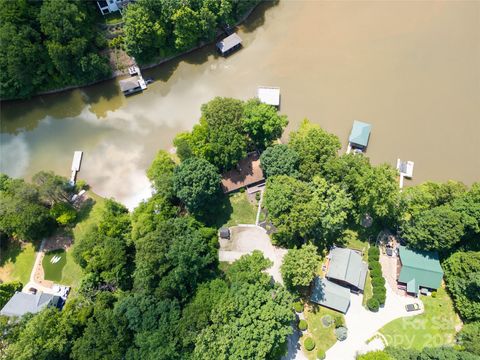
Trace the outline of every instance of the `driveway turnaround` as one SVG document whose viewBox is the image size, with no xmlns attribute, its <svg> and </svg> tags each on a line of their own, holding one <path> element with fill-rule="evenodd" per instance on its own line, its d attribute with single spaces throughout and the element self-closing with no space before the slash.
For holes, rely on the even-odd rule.
<svg viewBox="0 0 480 360">
<path fill-rule="evenodd" d="M 280 272 L 280 267 L 287 250 L 273 246 L 269 237 L 264 229 L 255 225 L 240 225 L 230 228 L 231 234 L 231 240 L 220 239 L 219 261 L 232 262 L 238 259 L 243 255 L 252 253 L 254 250 L 258 250 L 262 251 L 265 257 L 270 259 L 274 265 L 265 271 L 272 276 L 275 281 L 284 284 Z"/>
<path fill-rule="evenodd" d="M 346 340 L 342 342 L 338 341 L 326 352 L 326 360 L 354 360 L 356 356 L 357 352 L 362 352 L 366 347 L 366 341 L 372 337 L 381 328 L 388 323 L 398 318 L 417 315 L 423 313 L 423 305 L 420 300 L 405 296 L 401 296 L 395 293 L 387 283 L 386 286 L 386 301 L 385 306 L 376 313 L 369 311 L 362 306 L 363 295 L 356 295 L 352 294 L 350 308 L 345 316 L 346 324 L 348 331 L 348 336 Z M 421 310 L 412 313 L 405 310 L 405 304 L 419 303 Z"/>
</svg>

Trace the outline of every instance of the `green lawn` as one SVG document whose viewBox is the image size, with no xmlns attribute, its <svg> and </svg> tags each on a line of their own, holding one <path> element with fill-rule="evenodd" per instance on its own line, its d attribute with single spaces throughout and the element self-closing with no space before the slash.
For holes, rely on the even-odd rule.
<svg viewBox="0 0 480 360">
<path fill-rule="evenodd" d="M 73 244 L 66 252 L 66 263 L 63 269 L 60 284 L 69 285 L 75 290 L 78 289 L 79 284 L 82 277 L 83 276 L 82 269 L 74 260 L 72 255 L 74 247 L 79 240 L 85 233 L 88 229 L 99 221 L 102 210 L 103 209 L 105 200 L 101 197 L 90 191 L 88 191 L 88 196 L 92 199 L 79 211 L 79 220 L 72 232 L 74 240 Z"/>
<path fill-rule="evenodd" d="M 25 243 L 21 248 L 19 243 L 10 244 L 6 250 L 2 250 L 1 259 L 2 266 L 0 268 L 0 279 L 4 282 L 17 281 L 21 281 L 24 286 L 27 282 L 28 283 L 35 260 L 35 251 L 34 246 L 30 243 Z"/>
<path fill-rule="evenodd" d="M 44 278 L 47 280 L 53 281 L 57 283 L 61 282 L 63 269 L 67 262 L 67 258 L 65 250 L 61 249 L 50 251 L 45 254 L 42 261 L 42 265 L 44 272 Z"/>
<path fill-rule="evenodd" d="M 425 312 L 420 315 L 412 317 L 407 317 L 395 320 L 383 327 L 380 331 L 386 338 L 390 346 L 421 350 L 425 347 L 436 347 L 453 344 L 455 336 L 455 326 L 460 324 L 460 320 L 454 311 L 453 305 L 452 301 L 444 289 L 440 288 L 437 293 L 437 298 L 422 296 L 421 299 L 425 306 Z"/>
<path fill-rule="evenodd" d="M 257 207 L 250 202 L 247 198 L 247 194 L 239 192 L 229 196 L 229 199 L 232 211 L 229 218 L 226 223 L 225 226 L 229 227 L 241 224 L 254 224 L 256 219 Z"/>
<path fill-rule="evenodd" d="M 311 307 L 307 307 L 304 313 L 308 326 L 307 333 L 301 337 L 302 350 L 309 360 L 317 360 L 317 353 L 319 349 L 326 351 L 337 342 L 334 332 L 335 327 L 333 324 L 328 327 L 323 326 L 322 321 L 322 316 L 329 315 L 333 318 L 338 315 L 343 316 L 343 315 L 335 311 L 316 305 Z M 302 344 L 307 337 L 312 337 L 315 341 L 316 347 L 311 351 L 306 351 Z"/>
</svg>

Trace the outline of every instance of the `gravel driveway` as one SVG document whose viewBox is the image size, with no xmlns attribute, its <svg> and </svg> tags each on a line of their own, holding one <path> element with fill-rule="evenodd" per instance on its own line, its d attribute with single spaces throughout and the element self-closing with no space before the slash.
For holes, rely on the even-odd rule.
<svg viewBox="0 0 480 360">
<path fill-rule="evenodd" d="M 230 228 L 231 234 L 231 239 L 229 240 L 220 239 L 219 261 L 233 262 L 243 255 L 251 253 L 255 250 L 259 250 L 262 251 L 265 257 L 270 259 L 273 263 L 272 267 L 266 270 L 268 274 L 270 274 L 276 282 L 283 284 L 283 281 L 280 272 L 280 267 L 287 250 L 273 246 L 269 237 L 264 229 L 258 226 L 252 225 L 241 225 Z"/>
</svg>

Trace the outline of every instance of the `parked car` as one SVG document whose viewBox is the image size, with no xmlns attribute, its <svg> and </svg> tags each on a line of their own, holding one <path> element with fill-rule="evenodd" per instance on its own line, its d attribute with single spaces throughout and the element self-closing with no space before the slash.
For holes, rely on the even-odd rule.
<svg viewBox="0 0 480 360">
<path fill-rule="evenodd" d="M 420 307 L 418 303 L 413 303 L 415 304 L 407 304 L 405 307 L 407 312 L 417 311 L 420 310 Z"/>
</svg>

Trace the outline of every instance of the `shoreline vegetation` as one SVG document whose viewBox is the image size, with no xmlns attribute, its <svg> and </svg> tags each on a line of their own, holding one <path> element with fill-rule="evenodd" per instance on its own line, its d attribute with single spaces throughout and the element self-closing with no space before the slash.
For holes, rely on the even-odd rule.
<svg viewBox="0 0 480 360">
<path fill-rule="evenodd" d="M 40 96 L 54 94 L 76 89 L 83 88 L 99 84 L 111 80 L 128 75 L 127 67 L 126 69 L 113 71 L 112 67 L 112 72 L 110 76 L 99 78 L 87 83 L 81 84 L 69 85 L 64 87 L 38 92 L 25 96 L 7 97 L 3 97 L 3 88 L 0 94 L 0 102 L 23 100 Z M 203 40 L 187 49 L 178 51 L 171 55 L 165 57 L 161 57 L 152 62 L 138 63 L 140 70 L 146 70 L 160 66 L 173 60 L 199 50 L 216 42 L 225 33 L 220 28 L 215 29 L 215 34 L 211 39 Z M 239 18 L 235 20 L 233 28 L 236 28 L 247 20 L 255 9 L 261 4 L 269 0 L 254 0 L 253 5 Z M 269 1 L 274 3 L 276 1 Z"/>
<path fill-rule="evenodd" d="M 408 246 L 420 250 L 432 250 L 440 252 L 448 294 L 440 291 L 431 297 L 433 306 L 426 306 L 425 327 L 439 342 L 429 343 L 430 338 L 417 331 L 417 343 L 410 350 L 400 341 L 385 349 L 396 359 L 418 360 L 416 348 L 425 348 L 431 360 L 446 352 L 456 359 L 474 359 L 478 351 L 480 251 L 480 182 L 468 187 L 459 182 L 435 183 L 429 182 L 399 191 L 396 170 L 388 165 L 372 165 L 367 157 L 357 154 L 340 154 L 339 138 L 305 119 L 286 144 L 276 144 L 288 124 L 288 118 L 257 99 L 243 100 L 217 97 L 202 105 L 200 119 L 190 132 L 178 133 L 174 141 L 179 162 L 171 154 L 161 149 L 146 172 L 154 190 L 152 197 L 139 204 L 132 213 L 113 199 L 98 200 L 97 206 L 78 209 L 70 201 L 73 194 L 89 186 L 79 181 L 75 189 L 67 185 L 69 180 L 49 172 L 40 172 L 32 178 L 33 184 L 0 174 L 0 231 L 7 241 L 21 239 L 34 243 L 55 229 L 72 230 L 75 243 L 62 271 L 64 281 L 68 265 L 75 263 L 81 278 L 71 278 L 77 283 L 63 310 L 48 308 L 17 323 L 0 316 L 0 329 L 6 359 L 66 359 L 81 360 L 120 359 L 209 360 L 213 358 L 278 359 L 286 353 L 288 337 L 293 334 L 296 316 L 308 303 L 309 287 L 320 265 L 321 257 L 333 244 L 363 248 L 362 241 L 373 243 L 382 229 L 395 229 Z M 221 175 L 236 167 L 249 151 L 260 152 L 260 165 L 267 179 L 263 200 L 272 243 L 287 250 L 280 270 L 285 286 L 274 282 L 264 271 L 274 264 L 259 251 L 246 254 L 228 266 L 219 264 L 219 226 L 253 220 L 255 209 L 242 194 L 229 196 L 221 191 Z M 322 308 L 316 312 L 307 307 L 304 316 L 307 322 L 298 323 L 298 329 L 307 332 L 300 341 L 310 359 L 323 358 L 330 345 L 349 336 L 342 317 Z M 466 325 L 458 334 L 452 315 L 445 321 L 439 318 L 447 306 L 458 313 Z M 10 299 L 19 283 L 7 283 L 1 299 Z M 394 336 L 399 327 L 403 328 L 403 321 L 386 327 Z M 370 227 L 361 226 L 366 213 L 373 219 Z M 455 339 L 460 346 L 453 348 L 441 347 Z"/>
</svg>

